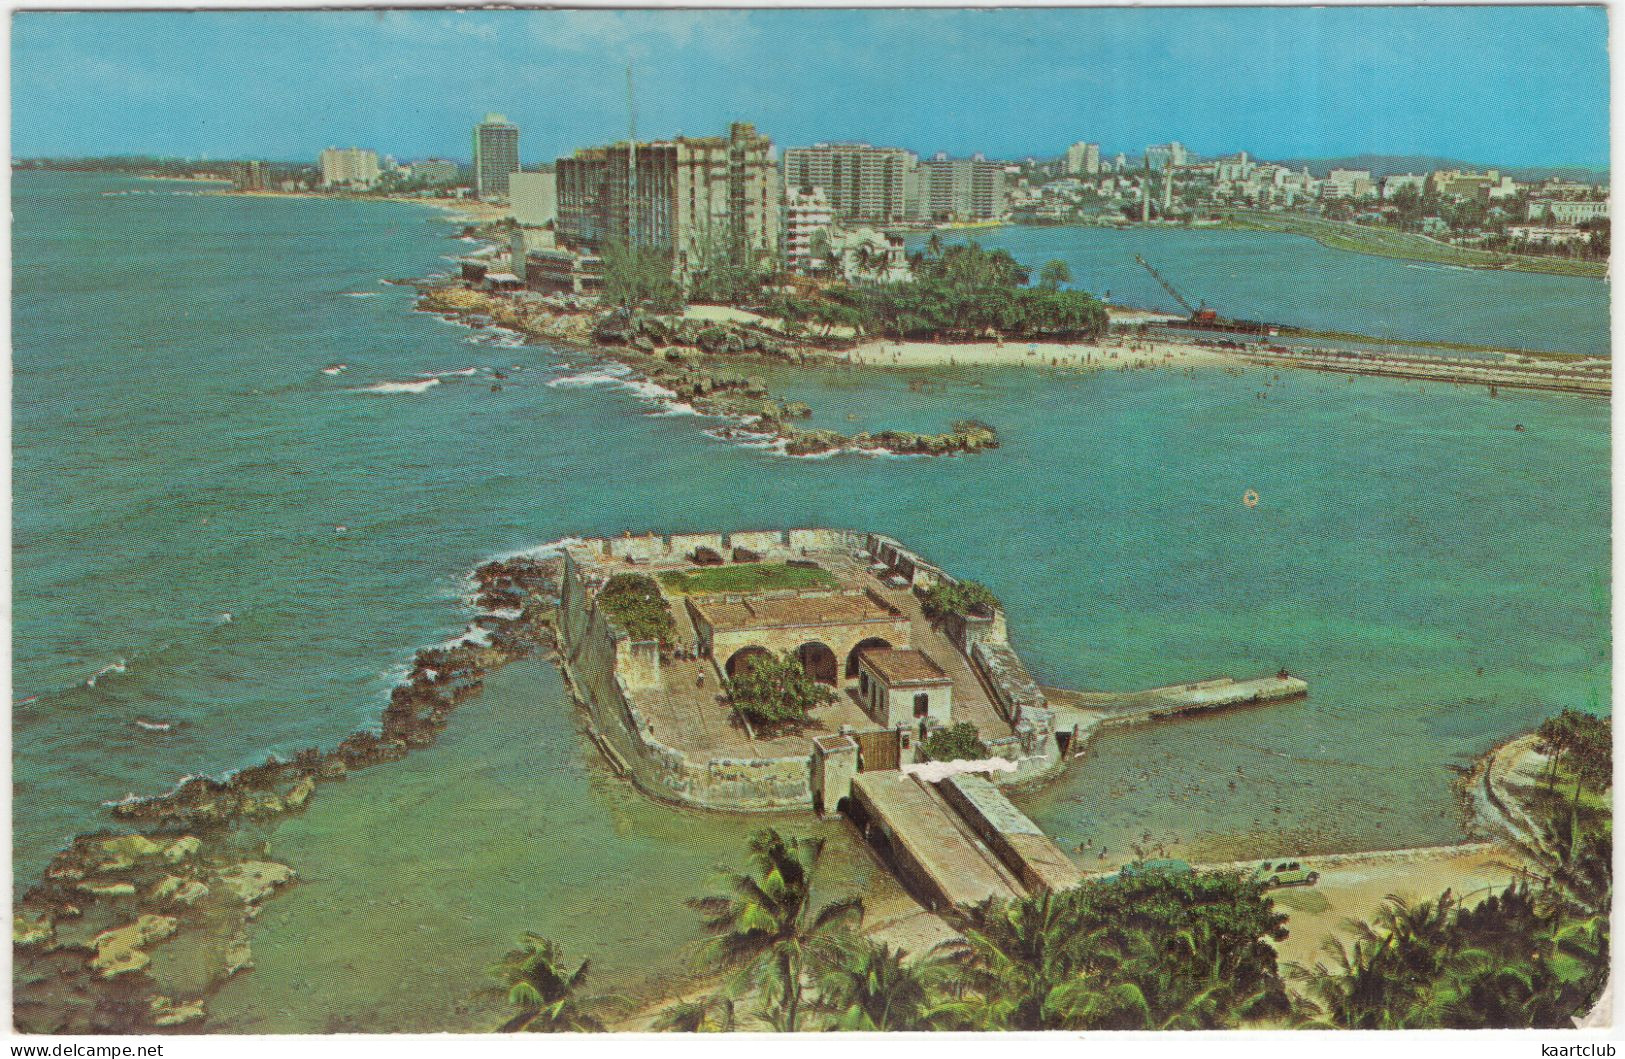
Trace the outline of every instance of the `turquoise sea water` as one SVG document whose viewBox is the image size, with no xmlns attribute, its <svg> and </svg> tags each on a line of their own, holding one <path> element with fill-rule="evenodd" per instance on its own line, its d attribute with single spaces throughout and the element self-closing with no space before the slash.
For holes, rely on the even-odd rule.
<svg viewBox="0 0 1625 1059">
<path fill-rule="evenodd" d="M 200 196 L 189 185 L 88 176 L 22 175 L 14 180 L 14 882 L 24 887 L 74 832 L 105 823 L 100 803 L 339 738 L 372 721 L 413 650 L 461 632 L 465 572 L 483 558 L 569 535 L 835 524 L 885 531 L 1000 593 L 1019 650 L 1046 684 L 1129 689 L 1223 673 L 1251 677 L 1287 666 L 1312 684 L 1305 702 L 1108 735 L 1063 780 L 1020 800 L 1056 838 L 1121 847 L 1146 831 L 1190 857 L 1422 844 L 1457 838 L 1448 768 L 1564 705 L 1608 709 L 1609 409 L 1600 401 L 1306 374 L 1000 371 L 941 373 L 829 370 L 782 381 L 832 426 L 935 428 L 970 415 L 998 425 L 1005 447 L 973 458 L 786 458 L 708 438 L 713 421 L 658 412 L 584 354 L 518 346 L 411 311 L 412 292 L 379 280 L 434 272 L 461 248 L 440 216 L 410 205 Z M 697 922 L 681 905 L 759 820 L 671 811 L 599 772 L 551 669 L 526 663 L 503 672 L 433 749 L 327 789 L 271 842 L 307 882 L 269 904 L 253 936 L 257 967 L 215 998 L 211 1028 L 304 1031 L 485 1025 L 482 971 L 526 928 L 553 934 L 596 963 L 609 988 L 671 974 Z M 836 880 L 880 886 L 870 862 L 832 825 Z M 1486 313 L 1527 294 L 1523 275 L 1483 274 L 1505 283 Z M 475 368 L 417 392 L 365 388 Z M 1421 313 L 1414 284 L 1386 292 Z"/>
<path fill-rule="evenodd" d="M 1255 231 L 1130 228 L 1010 226 L 947 234 L 951 242 L 964 238 L 1005 249 L 1034 269 L 1055 258 L 1067 262 L 1077 287 L 1109 295 L 1117 303 L 1180 312 L 1179 306 L 1134 259 L 1142 255 L 1192 303 L 1203 301 L 1229 316 L 1389 338 L 1444 341 L 1600 355 L 1609 355 L 1608 283 L 1599 279 L 1529 273 L 1495 272 L 1330 250 L 1306 236 Z M 923 235 L 910 238 L 911 250 L 923 245 Z"/>
</svg>

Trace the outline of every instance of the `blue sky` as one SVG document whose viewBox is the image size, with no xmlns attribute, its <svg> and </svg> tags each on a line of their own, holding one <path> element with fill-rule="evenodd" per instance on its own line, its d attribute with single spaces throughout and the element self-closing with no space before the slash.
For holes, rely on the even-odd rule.
<svg viewBox="0 0 1625 1059">
<path fill-rule="evenodd" d="M 1079 138 L 1102 143 L 1109 154 L 1176 138 L 1203 155 L 1245 149 L 1266 158 L 1378 153 L 1441 155 L 1501 165 L 1608 165 L 1607 14 L 1599 7 L 1432 8 L 758 11 L 371 12 L 17 12 L 13 22 L 13 156 L 142 153 L 313 160 L 323 146 L 369 146 L 404 159 L 432 155 L 467 158 L 471 125 L 487 111 L 502 111 L 522 126 L 522 159 L 529 164 L 625 135 L 625 63 L 637 65 L 641 137 L 717 134 L 732 120 L 753 120 L 782 147 L 838 138 L 999 157 L 1054 155 Z"/>
</svg>

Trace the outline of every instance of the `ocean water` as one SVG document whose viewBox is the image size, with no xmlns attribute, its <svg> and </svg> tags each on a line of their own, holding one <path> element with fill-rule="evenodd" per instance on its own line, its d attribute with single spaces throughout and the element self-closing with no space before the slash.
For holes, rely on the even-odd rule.
<svg viewBox="0 0 1625 1059">
<path fill-rule="evenodd" d="M 1050 259 L 1066 261 L 1078 288 L 1109 294 L 1114 302 L 1176 312 L 1181 308 L 1134 259 L 1144 256 L 1192 304 L 1202 301 L 1229 316 L 1389 338 L 1436 340 L 1607 356 L 1609 352 L 1608 282 L 1594 278 L 1479 270 L 1330 250 L 1306 236 L 1258 231 L 1131 228 L 1007 226 L 945 235 L 952 241 L 971 238 L 989 247 L 1004 248 L 1035 270 Z M 919 249 L 926 237 L 912 236 L 909 248 Z"/>
<path fill-rule="evenodd" d="M 1459 838 L 1448 769 L 1562 706 L 1609 709 L 1609 407 L 1579 398 L 1307 374 L 829 369 L 774 380 L 837 429 L 936 429 L 970 416 L 998 426 L 1005 446 L 971 458 L 785 457 L 708 437 L 716 421 L 661 412 L 587 354 L 528 346 L 411 311 L 411 291 L 379 280 L 446 269 L 462 245 L 442 216 L 413 205 L 202 196 L 190 184 L 27 173 L 14 179 L 14 885 L 25 887 L 74 832 L 106 823 L 100 803 L 338 739 L 372 722 L 414 650 L 458 635 L 467 619 L 464 574 L 482 559 L 569 535 L 834 524 L 887 532 L 1002 596 L 1016 645 L 1043 683 L 1108 690 L 1289 668 L 1312 685 L 1306 701 L 1104 735 L 1061 781 L 1019 800 L 1057 839 L 1121 848 L 1149 832 L 1178 855 L 1205 857 L 1426 844 Z M 601 771 L 551 668 L 522 662 L 501 673 L 432 749 L 330 788 L 271 836 L 272 853 L 298 868 L 303 884 L 269 904 L 253 932 L 257 967 L 216 996 L 210 1028 L 318 1032 L 328 1028 L 417 1029 L 492 1024 L 483 971 L 525 930 L 542 930 L 593 960 L 605 988 L 638 991 L 679 971 L 698 919 L 682 905 L 762 820 L 658 806 Z M 831 838 L 831 887 L 887 885 L 841 827 L 779 822 Z M 1499 313 L 1530 277 L 1484 274 L 1506 284 L 1482 309 Z M 1414 283 L 1386 293 L 1422 312 Z"/>
</svg>

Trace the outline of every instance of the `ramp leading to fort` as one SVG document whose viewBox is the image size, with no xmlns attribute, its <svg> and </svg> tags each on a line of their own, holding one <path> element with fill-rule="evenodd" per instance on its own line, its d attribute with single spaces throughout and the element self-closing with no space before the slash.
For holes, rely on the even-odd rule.
<svg viewBox="0 0 1625 1059">
<path fill-rule="evenodd" d="M 936 909 L 972 905 L 991 898 L 1009 899 L 1077 884 L 1082 876 L 1063 853 L 987 779 L 976 775 L 953 776 L 936 785 L 902 771 L 865 772 L 852 779 L 852 797 L 866 835 L 889 854 L 896 872 Z"/>
</svg>

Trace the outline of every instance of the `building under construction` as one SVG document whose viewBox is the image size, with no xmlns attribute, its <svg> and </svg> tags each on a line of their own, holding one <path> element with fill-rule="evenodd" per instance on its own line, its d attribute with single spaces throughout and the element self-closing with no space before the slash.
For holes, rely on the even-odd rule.
<svg viewBox="0 0 1625 1059">
<path fill-rule="evenodd" d="M 556 163 L 558 203 L 557 232 L 561 245 L 600 253 L 612 243 L 655 249 L 671 256 L 674 274 L 682 279 L 724 260 L 767 270 L 776 264 L 780 235 L 780 181 L 772 141 L 747 123 L 734 123 L 728 136 L 638 142 L 630 140 L 602 147 L 583 148 Z"/>
</svg>

